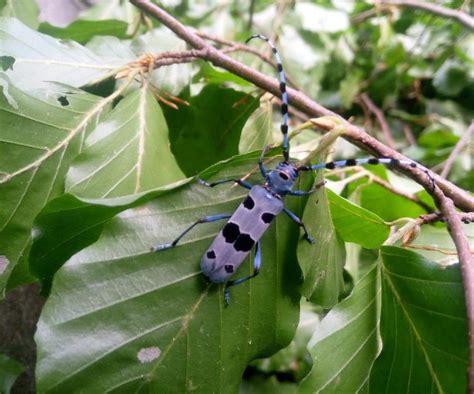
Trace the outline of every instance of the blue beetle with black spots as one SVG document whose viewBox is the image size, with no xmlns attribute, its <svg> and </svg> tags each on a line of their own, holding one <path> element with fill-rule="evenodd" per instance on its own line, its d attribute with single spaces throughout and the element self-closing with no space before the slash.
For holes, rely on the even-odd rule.
<svg viewBox="0 0 474 394">
<path fill-rule="evenodd" d="M 225 183 L 234 182 L 251 191 L 233 214 L 220 214 L 203 217 L 195 222 L 181 233 L 173 242 L 155 246 L 150 249 L 155 252 L 168 249 L 176 246 L 183 236 L 198 224 L 214 222 L 220 220 L 228 219 L 227 223 L 216 237 L 201 259 L 201 269 L 203 273 L 212 283 L 225 283 L 224 302 L 229 303 L 229 288 L 244 282 L 258 275 L 261 265 L 261 256 L 260 239 L 268 228 L 275 217 L 283 211 L 286 215 L 303 229 L 305 238 L 310 244 L 314 242 L 301 219 L 292 212 L 284 207 L 283 198 L 288 195 L 295 196 L 303 196 L 312 193 L 319 185 L 308 191 L 292 190 L 300 172 L 364 164 L 392 164 L 397 165 L 404 164 L 414 167 L 418 166 L 415 162 L 384 158 L 351 159 L 305 166 L 298 165 L 290 161 L 289 156 L 288 121 L 288 95 L 286 91 L 286 78 L 278 51 L 269 39 L 261 35 L 254 35 L 247 40 L 258 38 L 267 42 L 271 47 L 275 57 L 279 74 L 282 104 L 281 109 L 283 120 L 280 128 L 283 135 L 283 142 L 282 146 L 284 161 L 280 162 L 275 168 L 269 171 L 265 167 L 263 161 L 267 149 L 263 150 L 258 163 L 261 174 L 264 179 L 263 185 L 253 185 L 242 179 L 228 179 L 211 183 L 198 179 L 199 183 L 205 186 L 212 187 Z M 253 274 L 234 280 L 230 280 L 255 245 L 256 250 L 253 265 Z"/>
</svg>

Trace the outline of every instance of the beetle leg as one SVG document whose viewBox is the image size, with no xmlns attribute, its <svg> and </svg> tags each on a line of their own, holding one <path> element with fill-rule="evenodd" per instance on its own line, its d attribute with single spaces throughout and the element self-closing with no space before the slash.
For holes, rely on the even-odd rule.
<svg viewBox="0 0 474 394">
<path fill-rule="evenodd" d="M 313 243 L 315 242 L 314 240 L 309 234 L 304 223 L 303 223 L 301 219 L 292 212 L 289 210 L 285 208 L 283 208 L 283 210 L 289 217 L 291 219 L 301 227 L 303 228 L 304 233 L 304 237 L 309 243 Z"/>
<path fill-rule="evenodd" d="M 229 287 L 238 285 L 247 281 L 257 276 L 259 273 L 261 266 L 261 254 L 260 239 L 256 244 L 256 250 L 254 259 L 253 263 L 253 267 L 254 271 L 253 274 L 233 281 L 228 281 L 225 286 L 224 293 L 224 298 L 226 305 L 229 305 L 230 299 Z"/>
<path fill-rule="evenodd" d="M 175 247 L 184 235 L 186 234 L 197 225 L 203 223 L 209 223 L 229 218 L 233 215 L 229 214 L 219 214 L 217 215 L 213 215 L 204 217 L 199 219 L 183 231 L 173 242 L 169 243 L 161 244 L 154 246 L 150 248 L 151 251 L 156 252 L 163 250 L 169 249 Z"/>
</svg>

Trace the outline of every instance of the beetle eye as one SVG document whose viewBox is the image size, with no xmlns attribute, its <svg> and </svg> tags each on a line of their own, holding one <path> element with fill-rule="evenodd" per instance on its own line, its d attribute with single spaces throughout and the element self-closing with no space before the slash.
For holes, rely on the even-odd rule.
<svg viewBox="0 0 474 394">
<path fill-rule="evenodd" d="M 288 180 L 288 176 L 283 172 L 279 172 L 279 175 L 282 179 L 287 180 Z"/>
</svg>

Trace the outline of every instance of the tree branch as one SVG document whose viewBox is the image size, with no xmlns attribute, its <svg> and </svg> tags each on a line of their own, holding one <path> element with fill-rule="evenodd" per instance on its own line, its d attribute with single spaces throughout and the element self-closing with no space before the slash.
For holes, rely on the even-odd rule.
<svg viewBox="0 0 474 394">
<path fill-rule="evenodd" d="M 390 128 L 387 122 L 382 110 L 377 106 L 375 104 L 371 99 L 365 92 L 360 95 L 360 100 L 364 103 L 368 110 L 374 114 L 382 130 L 384 137 L 385 141 L 390 148 L 395 149 L 395 142 L 392 135 Z"/>
<path fill-rule="evenodd" d="M 439 175 L 445 178 L 447 177 L 452 166 L 452 165 L 464 147 L 470 140 L 471 136 L 474 132 L 474 120 L 469 127 L 457 143 L 447 159 L 441 172 Z"/>
<path fill-rule="evenodd" d="M 382 5 L 391 5 L 404 7 L 413 8 L 421 10 L 426 11 L 435 15 L 451 19 L 460 23 L 469 29 L 474 31 L 474 18 L 468 14 L 462 11 L 441 6 L 428 1 L 412 0 L 382 0 Z"/>
<path fill-rule="evenodd" d="M 173 17 L 156 5 L 147 0 L 129 0 L 136 6 L 155 17 L 176 34 L 194 48 L 201 50 L 202 58 L 211 62 L 216 66 L 227 70 L 253 83 L 257 86 L 277 96 L 280 94 L 278 81 L 265 75 L 230 57 L 213 47 L 191 30 L 186 27 Z M 321 116 L 338 116 L 348 131 L 344 138 L 366 151 L 379 157 L 389 157 L 400 160 L 409 160 L 408 158 L 380 142 L 355 125 L 351 124 L 337 114 L 317 103 L 304 94 L 289 87 L 287 91 L 292 105 L 310 117 Z M 432 174 L 434 180 L 447 196 L 452 199 L 457 207 L 464 211 L 474 211 L 474 199 L 465 191 L 436 174 Z M 429 190 L 431 189 L 431 181 L 423 169 L 405 166 L 399 170 Z M 332 130 L 329 125 L 327 131 Z"/>
</svg>

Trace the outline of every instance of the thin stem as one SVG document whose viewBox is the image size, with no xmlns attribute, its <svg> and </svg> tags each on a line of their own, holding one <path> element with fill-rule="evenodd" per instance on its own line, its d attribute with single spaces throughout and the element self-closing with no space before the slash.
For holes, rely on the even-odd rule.
<svg viewBox="0 0 474 394">
<path fill-rule="evenodd" d="M 474 132 L 474 122 L 471 122 L 469 127 L 457 143 L 447 159 L 444 164 L 444 166 L 439 176 L 446 178 L 451 170 L 452 165 L 461 152 L 465 145 L 469 143 L 471 136 Z"/>
<path fill-rule="evenodd" d="M 369 111 L 373 113 L 377 120 L 383 133 L 386 144 L 393 149 L 395 148 L 395 142 L 392 135 L 390 128 L 387 122 L 383 112 L 371 99 L 366 93 L 362 93 L 360 96 L 361 101 L 363 102 Z"/>
<path fill-rule="evenodd" d="M 445 18 L 448 18 L 460 23 L 469 29 L 474 31 L 474 18 L 465 12 L 458 10 L 445 7 L 433 3 L 428 1 L 412 0 L 383 0 L 381 4 L 384 5 L 391 5 L 403 7 L 419 9 Z"/>
</svg>

